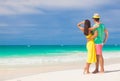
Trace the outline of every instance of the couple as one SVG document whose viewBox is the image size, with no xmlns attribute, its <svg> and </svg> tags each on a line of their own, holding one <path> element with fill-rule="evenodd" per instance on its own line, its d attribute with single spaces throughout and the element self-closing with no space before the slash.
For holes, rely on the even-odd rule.
<svg viewBox="0 0 120 81">
<path fill-rule="evenodd" d="M 95 23 L 93 27 L 91 27 L 91 24 L 89 20 L 81 21 L 83 22 L 78 23 L 78 25 L 77 25 L 79 29 L 83 32 L 86 37 L 87 41 L 87 43 L 86 47 L 88 52 L 86 66 L 85 64 L 84 72 L 85 74 L 89 74 L 90 72 L 89 73 L 89 68 L 91 63 L 96 63 L 96 67 L 94 71 L 92 72 L 94 73 L 98 73 L 99 71 L 99 64 L 100 66 L 100 73 L 104 73 L 104 61 L 102 53 L 102 48 L 106 41 L 108 37 L 108 32 L 104 25 L 100 22 L 100 15 L 97 13 L 95 13 L 92 18 L 94 22 Z M 84 27 L 81 27 L 82 24 L 84 24 Z"/>
</svg>

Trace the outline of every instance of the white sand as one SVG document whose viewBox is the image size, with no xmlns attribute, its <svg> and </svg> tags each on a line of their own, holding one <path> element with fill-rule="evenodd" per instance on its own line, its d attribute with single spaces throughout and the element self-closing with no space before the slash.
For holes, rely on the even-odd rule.
<svg viewBox="0 0 120 81">
<path fill-rule="evenodd" d="M 85 75 L 84 76 L 83 71 L 82 69 L 66 70 L 62 71 L 58 71 L 43 73 L 32 75 L 27 76 L 13 79 L 9 80 L 4 80 L 7 81 L 120 81 L 120 64 L 118 63 L 119 64 L 114 64 L 105 66 L 105 73 L 91 74 Z"/>
</svg>

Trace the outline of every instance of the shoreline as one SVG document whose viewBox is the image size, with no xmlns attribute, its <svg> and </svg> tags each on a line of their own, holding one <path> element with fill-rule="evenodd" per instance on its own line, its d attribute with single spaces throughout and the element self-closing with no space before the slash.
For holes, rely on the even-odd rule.
<svg viewBox="0 0 120 81">
<path fill-rule="evenodd" d="M 35 65 L 33 64 L 38 65 L 44 65 L 51 64 L 49 65 L 54 64 L 65 63 L 74 62 L 78 62 L 78 61 L 80 62 L 84 60 L 84 62 L 87 58 L 87 52 L 78 52 L 74 53 L 70 53 L 70 54 L 68 53 L 64 55 L 47 56 L 34 56 L 20 57 L 14 56 L 16 57 L 3 57 L 5 58 L 0 57 L 1 62 L 0 60 L 0 66 L 18 66 L 16 65 L 20 66 L 25 65 L 23 66 L 30 65 Z M 119 58 L 120 58 L 120 52 L 103 52 L 104 59 Z"/>
<path fill-rule="evenodd" d="M 85 60 L 81 61 L 74 62 L 58 63 L 53 64 L 39 65 L 35 65 L 37 64 L 33 65 L 34 64 L 30 65 L 20 66 L 16 65 L 12 66 L 6 65 L 8 66 L 0 66 L 0 81 L 2 81 L 16 78 L 28 76 L 39 74 L 52 72 L 70 70 L 79 69 L 83 70 L 83 68 L 85 64 Z M 120 62 L 119 58 L 120 60 L 119 56 L 118 58 L 113 58 L 105 59 L 105 66 L 111 65 L 114 64 L 119 64 Z M 91 65 L 92 70 L 91 71 L 93 70 L 94 64 Z"/>
</svg>

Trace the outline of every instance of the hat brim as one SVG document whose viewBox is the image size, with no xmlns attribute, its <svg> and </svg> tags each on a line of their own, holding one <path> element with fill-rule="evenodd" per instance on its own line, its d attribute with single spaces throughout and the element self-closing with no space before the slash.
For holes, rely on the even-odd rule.
<svg viewBox="0 0 120 81">
<path fill-rule="evenodd" d="M 97 19 L 101 17 L 91 17 L 93 18 L 91 19 L 96 19 L 97 18 Z"/>
<path fill-rule="evenodd" d="M 100 18 L 100 16 L 99 15 L 95 15 L 91 18 Z"/>
</svg>

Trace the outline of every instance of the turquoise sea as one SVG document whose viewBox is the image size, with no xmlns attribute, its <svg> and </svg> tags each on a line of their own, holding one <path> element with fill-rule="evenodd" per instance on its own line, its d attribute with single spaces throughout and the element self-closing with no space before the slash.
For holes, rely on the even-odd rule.
<svg viewBox="0 0 120 81">
<path fill-rule="evenodd" d="M 0 48 L 0 58 L 5 57 L 17 57 L 32 56 L 47 56 L 60 55 L 67 54 L 71 52 L 73 53 L 78 52 L 86 52 L 86 48 L 85 45 L 1 45 Z M 120 45 L 107 45 L 103 47 L 103 51 L 113 52 L 114 51 L 120 51 Z"/>
<path fill-rule="evenodd" d="M 82 46 L 76 45 L 67 45 L 63 46 L 59 45 L 9 45 L 7 46 L 0 46 L 0 57 L 20 57 L 35 56 L 49 56 L 60 55 L 64 55 L 68 53 L 69 51 L 69 53 L 72 52 L 78 52 L 82 51 L 82 52 L 86 51 L 85 47 L 83 44 Z"/>
<path fill-rule="evenodd" d="M 4 65 L 9 64 L 9 65 L 20 64 L 34 64 L 36 63 L 41 64 L 46 63 L 61 62 L 76 61 L 80 60 L 85 59 L 87 54 L 86 47 L 85 45 L 1 45 L 0 48 L 0 65 Z M 103 48 L 103 52 L 105 52 L 105 57 L 107 54 L 107 57 L 120 56 L 120 45 L 105 45 Z"/>
</svg>

